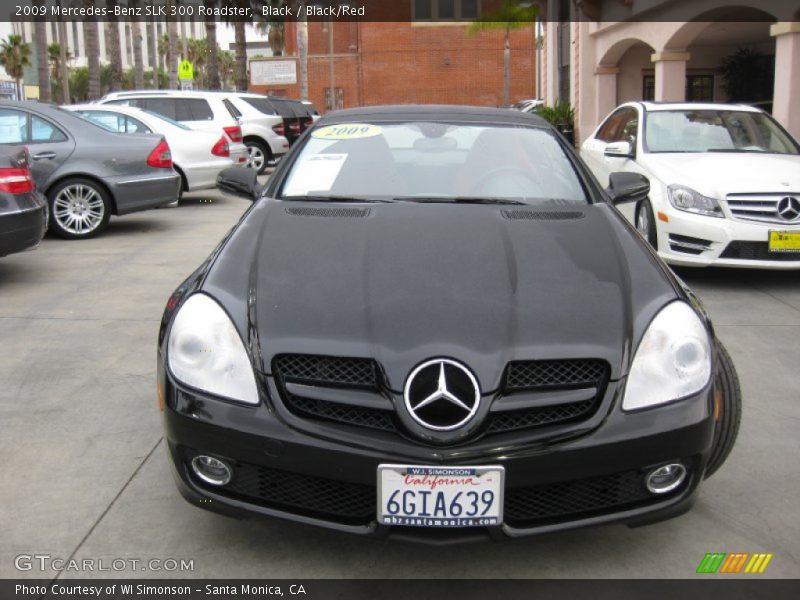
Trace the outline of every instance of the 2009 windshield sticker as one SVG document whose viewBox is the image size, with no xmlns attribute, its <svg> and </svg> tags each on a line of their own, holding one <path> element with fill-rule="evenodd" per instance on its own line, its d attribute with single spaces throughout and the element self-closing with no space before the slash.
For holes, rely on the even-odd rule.
<svg viewBox="0 0 800 600">
<path fill-rule="evenodd" d="M 314 138 L 332 140 L 342 140 L 366 138 L 382 135 L 382 130 L 379 126 L 361 123 L 343 124 L 326 126 L 314 131 L 311 136 Z"/>
</svg>

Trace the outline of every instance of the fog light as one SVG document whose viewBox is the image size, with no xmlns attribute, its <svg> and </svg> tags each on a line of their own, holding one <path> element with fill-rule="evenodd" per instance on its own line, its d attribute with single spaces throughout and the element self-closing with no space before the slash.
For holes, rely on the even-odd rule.
<svg viewBox="0 0 800 600">
<path fill-rule="evenodd" d="M 686 468 L 681 463 L 673 463 L 658 467 L 650 472 L 646 477 L 646 484 L 647 488 L 651 493 L 658 494 L 663 494 L 674 490 L 683 483 L 687 474 Z"/>
<path fill-rule="evenodd" d="M 232 468 L 224 461 L 210 456 L 202 455 L 198 455 L 192 459 L 191 466 L 194 473 L 204 482 L 217 486 L 221 486 L 226 484 L 231 480 L 232 474 Z"/>
</svg>

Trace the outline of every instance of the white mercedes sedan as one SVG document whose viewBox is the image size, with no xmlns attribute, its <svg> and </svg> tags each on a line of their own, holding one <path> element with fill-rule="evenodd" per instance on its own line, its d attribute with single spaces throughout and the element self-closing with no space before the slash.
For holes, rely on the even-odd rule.
<svg viewBox="0 0 800 600">
<path fill-rule="evenodd" d="M 244 166 L 247 159 L 247 152 L 243 144 L 234 144 L 225 131 L 214 132 L 194 130 L 159 114 L 131 107 L 117 105 L 83 104 L 62 107 L 79 114 L 105 128 L 118 133 L 158 133 L 163 135 L 171 150 L 174 169 L 181 175 L 182 183 L 180 193 L 215 188 L 216 178 L 220 171 L 232 166 Z"/>
<path fill-rule="evenodd" d="M 788 269 L 800 269 L 800 145 L 771 117 L 759 109 L 744 105 L 685 103 L 630 102 L 615 109 L 582 145 L 580 154 L 600 182 L 607 186 L 610 173 L 620 171 L 639 173 L 650 179 L 650 197 L 638 203 L 619 207 L 664 260 L 673 265 L 745 267 Z"/>
</svg>

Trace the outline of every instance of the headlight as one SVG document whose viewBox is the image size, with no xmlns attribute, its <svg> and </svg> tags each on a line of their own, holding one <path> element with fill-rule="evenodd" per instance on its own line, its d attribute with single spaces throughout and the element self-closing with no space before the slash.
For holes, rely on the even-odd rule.
<svg viewBox="0 0 800 600">
<path fill-rule="evenodd" d="M 189 297 L 181 307 L 174 319 L 168 340 L 168 365 L 173 375 L 184 384 L 206 392 L 236 401 L 257 405 L 259 400 L 254 373 L 242 340 L 233 324 L 223 309 L 209 296 L 197 293 Z"/>
<path fill-rule="evenodd" d="M 711 357 L 709 335 L 703 323 L 694 310 L 686 302 L 676 301 L 663 308 L 653 320 L 645 333 L 637 350 L 628 377 L 622 406 L 624 410 L 633 410 L 655 406 L 685 397 L 701 390 L 706 386 L 711 375 Z"/>
<path fill-rule="evenodd" d="M 688 187 L 676 185 L 667 186 L 669 200 L 673 207 L 677 209 L 697 214 L 709 216 L 720 217 L 724 216 L 717 200 L 703 195 Z"/>
</svg>

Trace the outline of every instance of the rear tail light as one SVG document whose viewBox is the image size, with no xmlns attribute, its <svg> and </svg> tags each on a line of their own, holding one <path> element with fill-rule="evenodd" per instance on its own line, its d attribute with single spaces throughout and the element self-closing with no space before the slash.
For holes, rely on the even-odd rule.
<svg viewBox="0 0 800 600">
<path fill-rule="evenodd" d="M 147 158 L 147 164 L 152 167 L 157 168 L 164 168 L 171 169 L 173 165 L 170 148 L 166 141 L 162 139 L 152 152 L 151 152 Z"/>
<path fill-rule="evenodd" d="M 284 136 L 285 134 L 285 128 L 283 123 L 280 123 L 273 126 L 272 129 L 276 134 L 280 136 Z"/>
<path fill-rule="evenodd" d="M 225 132 L 233 143 L 241 143 L 243 140 L 243 136 L 241 128 L 238 126 L 233 126 L 229 127 L 225 127 L 223 128 Z"/>
<path fill-rule="evenodd" d="M 12 194 L 21 194 L 33 191 L 35 186 L 31 173 L 27 168 L 0 168 L 0 191 Z"/>
<path fill-rule="evenodd" d="M 230 157 L 230 146 L 227 139 L 224 135 L 214 145 L 211 150 L 212 155 L 222 157 Z"/>
</svg>

